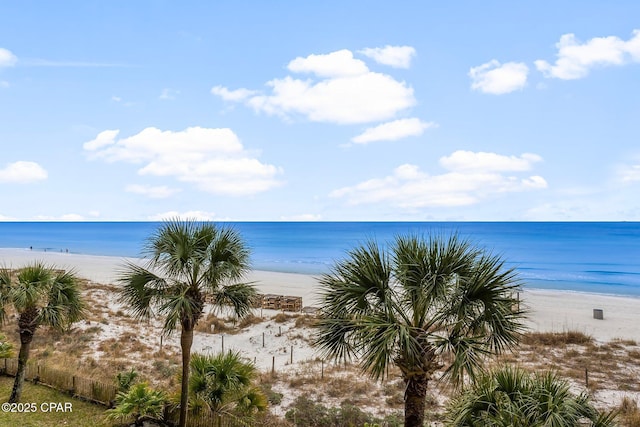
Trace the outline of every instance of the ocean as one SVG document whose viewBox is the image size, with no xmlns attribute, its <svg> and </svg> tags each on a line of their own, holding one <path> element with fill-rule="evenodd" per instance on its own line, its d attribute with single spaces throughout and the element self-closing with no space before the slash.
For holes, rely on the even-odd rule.
<svg viewBox="0 0 640 427">
<path fill-rule="evenodd" d="M 411 233 L 420 235 L 457 233 L 475 244 L 503 257 L 509 266 L 516 268 L 525 288 L 566 290 L 640 297 L 640 223 L 636 222 L 234 222 L 226 224 L 236 228 L 243 236 L 252 250 L 252 267 L 261 270 L 318 275 L 328 271 L 336 260 L 342 259 L 350 248 L 369 239 L 374 239 L 382 243 L 391 241 L 395 235 Z M 126 257 L 140 256 L 142 245 L 160 223 L 152 222 L 0 222 L 0 248 L 31 248 L 35 251 L 68 251 L 72 253 Z"/>
</svg>

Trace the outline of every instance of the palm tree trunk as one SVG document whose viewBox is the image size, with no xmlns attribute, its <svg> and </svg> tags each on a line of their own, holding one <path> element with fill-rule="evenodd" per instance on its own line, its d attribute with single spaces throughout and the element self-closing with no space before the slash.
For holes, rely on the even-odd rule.
<svg viewBox="0 0 640 427">
<path fill-rule="evenodd" d="M 17 403 L 20 399 L 25 378 L 27 364 L 29 356 L 30 347 L 33 337 L 33 332 L 26 330 L 22 330 L 20 333 L 21 344 L 18 359 L 18 366 L 13 388 L 9 399 L 9 403 Z"/>
<path fill-rule="evenodd" d="M 182 325 L 181 340 L 182 366 L 181 400 L 180 401 L 180 412 L 179 427 L 186 427 L 188 406 L 189 388 L 189 378 L 190 360 L 191 348 L 193 341 L 193 327 L 189 328 Z"/>
<path fill-rule="evenodd" d="M 428 375 L 422 374 L 424 375 L 415 375 L 406 379 L 407 383 L 404 400 L 405 400 L 405 427 L 423 427 L 424 421 L 426 395 L 429 379 Z"/>
</svg>

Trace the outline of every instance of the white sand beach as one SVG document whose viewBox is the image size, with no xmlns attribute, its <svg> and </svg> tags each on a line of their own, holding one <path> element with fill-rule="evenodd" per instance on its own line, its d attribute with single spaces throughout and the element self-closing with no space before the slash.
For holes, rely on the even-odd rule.
<svg viewBox="0 0 640 427">
<path fill-rule="evenodd" d="M 113 347 L 138 345 L 132 354 L 123 353 L 123 357 L 133 358 L 136 369 L 153 376 L 159 366 L 169 363 L 157 351 L 163 349 L 177 361 L 180 350 L 178 333 L 161 341 L 162 320 L 158 318 L 142 323 L 133 320 L 126 313 L 126 308 L 117 302 L 115 296 L 117 274 L 126 262 L 140 263 L 141 259 L 45 252 L 16 249 L 0 249 L 0 267 L 19 268 L 37 259 L 58 268 L 71 269 L 90 281 L 84 295 L 92 302 L 90 317 L 77 326 L 81 334 L 86 332 L 85 340 L 88 345 L 82 356 L 85 364 L 99 363 L 104 359 L 111 367 L 114 363 Z M 333 371 L 336 378 L 348 377 L 350 381 L 368 381 L 367 389 L 375 390 L 383 386 L 363 378 L 357 370 L 343 370 L 339 366 L 321 363 L 317 350 L 309 343 L 313 332 L 306 324 L 298 325 L 296 317 L 285 316 L 278 321 L 279 311 L 255 309 L 254 314 L 260 322 L 230 333 L 216 329 L 195 331 L 192 352 L 197 353 L 214 353 L 224 349 L 232 349 L 253 362 L 263 372 L 275 371 L 283 374 L 273 388 L 285 396 L 280 404 L 271 409 L 281 416 L 301 389 L 294 389 L 288 381 L 292 378 L 318 378 L 325 368 Z M 527 325 L 531 331 L 548 332 L 579 331 L 591 336 L 599 343 L 598 348 L 606 349 L 612 339 L 630 340 L 624 354 L 637 354 L 640 337 L 640 298 L 545 290 L 527 290 L 520 293 L 521 305 L 529 311 Z M 302 296 L 304 306 L 317 305 L 314 292 L 317 287 L 316 277 L 307 275 L 252 270 L 246 281 L 253 281 L 262 293 Z M 594 395 L 598 404 L 608 408 L 617 407 L 624 397 L 640 400 L 640 392 L 619 390 L 620 372 L 627 372 L 633 376 L 637 370 L 632 359 L 624 359 L 622 367 L 613 374 L 602 372 L 595 365 L 591 371 L 599 386 Z M 567 348 L 551 348 L 542 363 L 555 360 L 566 364 L 574 359 L 566 357 Z M 369 404 L 361 403 L 362 408 L 381 415 L 391 408 L 372 397 Z M 602 309 L 605 317 L 600 321 L 593 318 L 593 309 Z M 325 397 L 324 403 L 340 406 L 340 399 Z M 525 356 L 531 366 L 538 366 L 534 355 Z M 582 383 L 574 379 L 572 383 L 578 392 L 582 389 Z M 447 399 L 438 394 L 438 402 L 441 407 Z M 207 315 L 214 307 L 207 307 Z"/>
<path fill-rule="evenodd" d="M 529 311 L 528 325 L 532 331 L 562 332 L 572 330 L 583 332 L 600 341 L 607 341 L 614 338 L 632 339 L 640 342 L 640 298 L 550 290 L 528 290 L 519 295 L 524 305 Z M 127 262 L 140 262 L 140 259 L 105 256 L 83 255 L 54 252 L 38 252 L 25 249 L 0 249 L 0 266 L 17 268 L 35 260 L 39 260 L 66 269 L 73 269 L 81 276 L 97 283 L 114 283 L 119 270 Z M 285 295 L 302 296 L 304 306 L 317 304 L 315 293 L 317 279 L 310 275 L 264 271 L 251 271 L 246 280 L 254 282 L 261 292 Z M 593 309 L 603 309 L 604 320 L 593 319 Z"/>
</svg>

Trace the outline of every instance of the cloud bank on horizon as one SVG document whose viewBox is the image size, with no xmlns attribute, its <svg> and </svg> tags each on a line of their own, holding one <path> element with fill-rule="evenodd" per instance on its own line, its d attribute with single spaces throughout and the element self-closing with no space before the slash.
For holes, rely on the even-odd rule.
<svg viewBox="0 0 640 427">
<path fill-rule="evenodd" d="M 48 52 L 27 41 L 0 37 L 0 100 L 6 101 L 0 112 L 12 125 L 0 131 L 0 138 L 12 142 L 0 165 L 0 186 L 11 201 L 0 206 L 0 220 L 155 220 L 180 217 L 214 220 L 640 220 L 640 203 L 634 197 L 640 186 L 640 152 L 637 148 L 637 128 L 630 119 L 640 105 L 628 88 L 640 60 L 640 29 L 623 28 L 616 35 L 574 30 L 557 22 L 562 31 L 527 34 L 467 49 L 455 41 L 432 37 L 427 44 L 412 29 L 368 37 L 383 43 L 368 43 L 344 29 L 331 44 L 306 34 L 253 59 L 240 38 L 222 50 L 203 23 L 195 23 L 197 38 L 147 25 L 135 38 L 150 30 L 182 47 L 166 44 L 166 57 L 176 57 L 170 64 L 148 39 L 149 55 L 135 57 L 117 40 L 121 55 L 106 48 L 87 59 L 72 49 Z M 31 194 L 50 200 L 41 207 L 25 203 Z M 96 41 L 107 35 L 87 34 Z M 516 48 L 526 42 L 528 49 Z"/>
</svg>

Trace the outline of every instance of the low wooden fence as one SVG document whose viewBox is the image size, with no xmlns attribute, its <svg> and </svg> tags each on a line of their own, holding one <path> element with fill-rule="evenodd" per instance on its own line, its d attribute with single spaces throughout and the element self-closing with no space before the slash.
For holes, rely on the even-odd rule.
<svg viewBox="0 0 640 427">
<path fill-rule="evenodd" d="M 24 379 L 47 385 L 64 393 L 68 393 L 75 397 L 101 404 L 111 408 L 115 402 L 117 386 L 74 375 L 67 371 L 49 367 L 36 361 L 28 361 Z M 209 413 L 195 415 L 189 414 L 187 425 L 191 427 L 246 427 L 247 423 L 242 423 L 231 418 L 214 415 Z M 15 376 L 17 372 L 18 359 L 4 359 L 0 364 L 0 374 Z M 166 421 L 177 425 L 179 420 L 179 411 L 166 409 L 164 416 Z"/>
<path fill-rule="evenodd" d="M 44 384 L 56 389 L 87 400 L 102 404 L 109 407 L 112 406 L 116 396 L 117 390 L 116 385 L 104 383 L 72 374 L 67 371 L 51 368 L 36 361 L 30 361 L 27 365 L 25 375 L 25 379 Z M 4 363 L 0 363 L 0 368 L 3 374 L 13 376 L 17 373 L 18 359 L 4 359 Z"/>
</svg>

